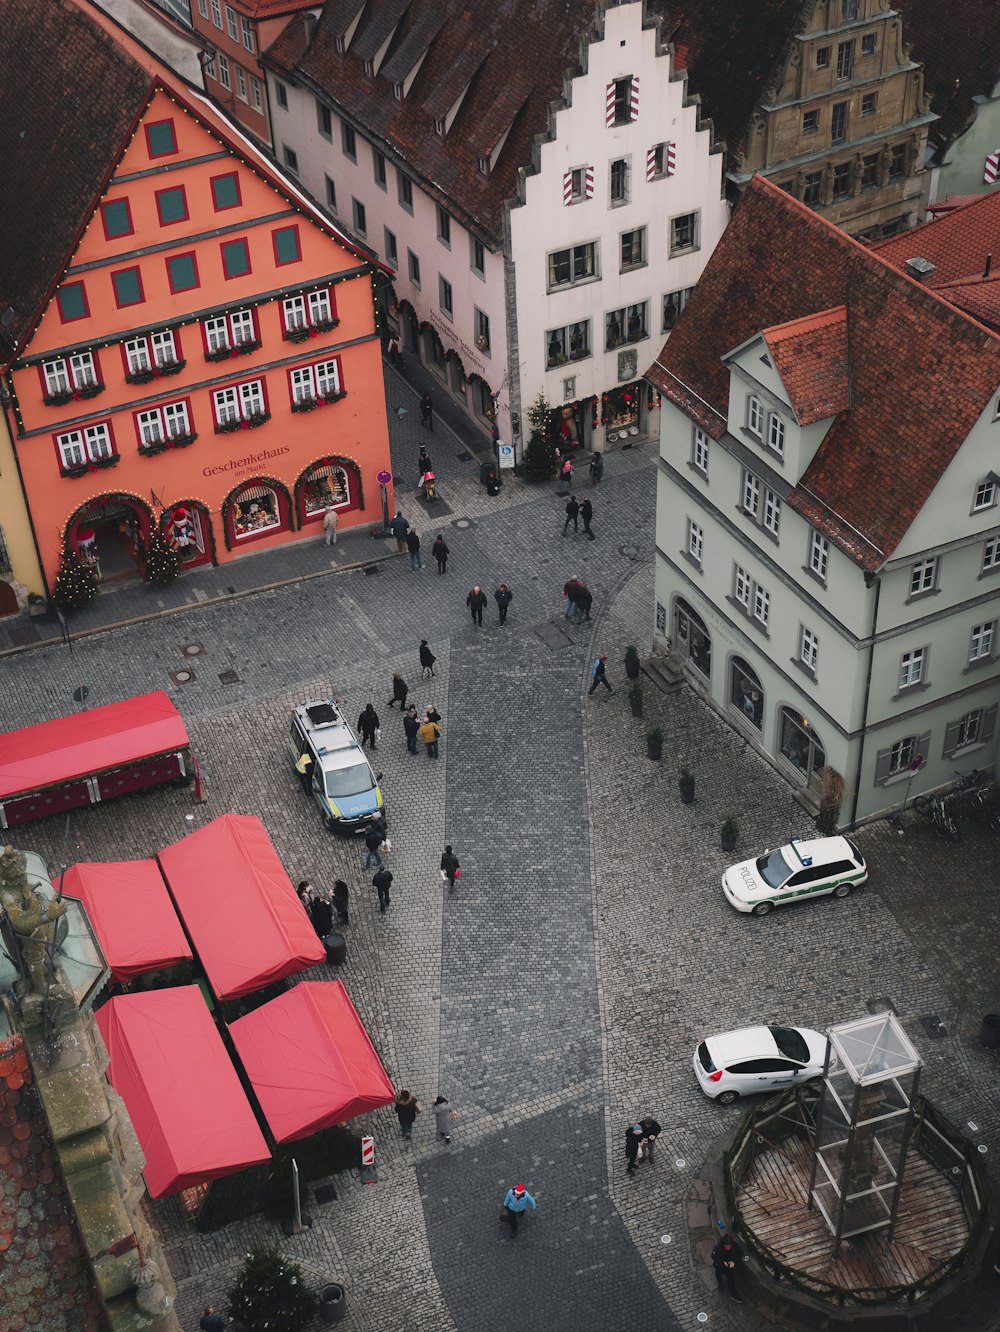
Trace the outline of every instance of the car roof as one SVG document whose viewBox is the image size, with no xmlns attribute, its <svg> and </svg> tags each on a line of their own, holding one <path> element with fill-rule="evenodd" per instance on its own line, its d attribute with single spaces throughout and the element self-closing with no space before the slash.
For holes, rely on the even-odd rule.
<svg viewBox="0 0 1000 1332">
<path fill-rule="evenodd" d="M 723 1065 L 734 1059 L 740 1058 L 749 1059 L 777 1054 L 777 1047 L 773 1036 L 767 1026 L 756 1026 L 717 1034 L 707 1038 L 715 1064 Z"/>
<path fill-rule="evenodd" d="M 325 772 L 338 771 L 367 763 L 361 748 L 355 744 L 348 748 L 344 748 L 328 752 L 321 752 L 319 756 L 321 769 Z"/>
<path fill-rule="evenodd" d="M 357 746 L 356 738 L 333 701 L 315 701 L 300 706 L 295 709 L 295 717 L 320 755 Z"/>
<path fill-rule="evenodd" d="M 833 836 L 808 840 L 794 839 L 782 849 L 787 860 L 794 866 L 798 861 L 804 864 L 808 862 L 818 865 L 834 862 L 846 858 L 854 861 L 854 853 L 846 838 L 839 836 Z"/>
</svg>

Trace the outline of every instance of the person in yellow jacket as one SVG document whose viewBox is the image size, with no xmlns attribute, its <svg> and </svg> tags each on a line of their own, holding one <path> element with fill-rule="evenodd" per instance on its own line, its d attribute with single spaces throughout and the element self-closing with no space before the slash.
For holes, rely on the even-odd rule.
<svg viewBox="0 0 1000 1332">
<path fill-rule="evenodd" d="M 438 723 L 428 718 L 419 729 L 417 733 L 419 738 L 426 744 L 428 757 L 434 759 L 439 758 L 438 744 L 442 729 Z"/>
<path fill-rule="evenodd" d="M 299 775 L 302 786 L 304 791 L 309 792 L 311 785 L 311 771 L 313 760 L 308 750 L 303 750 L 295 764 L 296 771 Z"/>
</svg>

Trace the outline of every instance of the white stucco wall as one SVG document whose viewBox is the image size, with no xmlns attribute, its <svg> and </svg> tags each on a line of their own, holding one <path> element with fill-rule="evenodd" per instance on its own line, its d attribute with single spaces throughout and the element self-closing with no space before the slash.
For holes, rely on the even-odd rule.
<svg viewBox="0 0 1000 1332">
<path fill-rule="evenodd" d="M 987 95 L 973 98 L 972 109 L 976 117 L 966 132 L 954 141 L 947 151 L 945 164 L 936 169 L 932 201 L 948 194 L 985 194 L 999 187 L 983 181 L 986 157 L 1000 149 L 1000 79 Z"/>
</svg>

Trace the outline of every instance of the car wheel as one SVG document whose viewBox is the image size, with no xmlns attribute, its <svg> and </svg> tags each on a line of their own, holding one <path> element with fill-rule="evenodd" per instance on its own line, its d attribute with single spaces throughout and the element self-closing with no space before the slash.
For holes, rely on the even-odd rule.
<svg viewBox="0 0 1000 1332">
<path fill-rule="evenodd" d="M 853 885 L 848 882 L 844 882 L 838 884 L 833 891 L 833 896 L 837 898 L 845 898 L 850 895 Z"/>
<path fill-rule="evenodd" d="M 756 916 L 764 916 L 772 910 L 772 903 L 767 901 L 762 901 L 753 907 L 752 914 Z"/>
<path fill-rule="evenodd" d="M 723 1092 L 715 1098 L 717 1103 L 724 1106 L 728 1106 L 733 1104 L 739 1099 L 739 1095 L 736 1091 L 728 1090 Z"/>
</svg>

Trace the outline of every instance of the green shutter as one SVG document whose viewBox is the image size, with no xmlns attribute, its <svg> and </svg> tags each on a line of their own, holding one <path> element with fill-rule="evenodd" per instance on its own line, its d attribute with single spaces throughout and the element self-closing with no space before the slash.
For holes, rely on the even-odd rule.
<svg viewBox="0 0 1000 1332">
<path fill-rule="evenodd" d="M 212 188 L 214 205 L 217 210 L 235 206 L 240 202 L 237 175 L 232 174 L 212 179 Z"/>
<path fill-rule="evenodd" d="M 223 243 L 222 249 L 224 270 L 226 277 L 234 277 L 251 272 L 247 243 L 243 239 Z"/>
<path fill-rule="evenodd" d="M 297 261 L 300 257 L 300 252 L 297 228 L 293 227 L 274 231 L 275 253 L 277 262 L 282 264 Z"/>
</svg>

